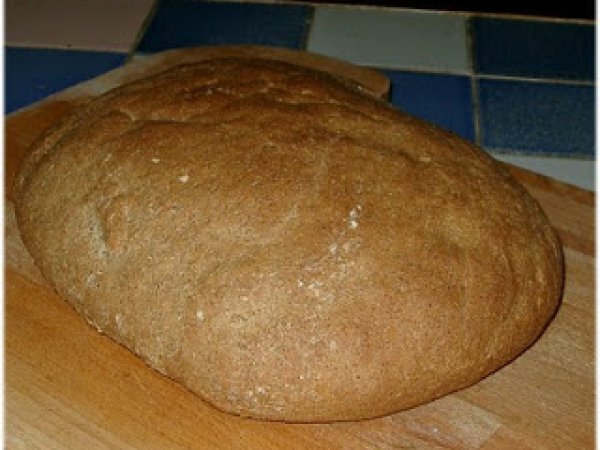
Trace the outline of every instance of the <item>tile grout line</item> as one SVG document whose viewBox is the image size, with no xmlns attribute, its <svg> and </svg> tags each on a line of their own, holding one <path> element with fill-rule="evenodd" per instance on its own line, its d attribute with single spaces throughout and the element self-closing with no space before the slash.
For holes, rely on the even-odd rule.
<svg viewBox="0 0 600 450">
<path fill-rule="evenodd" d="M 594 80 L 578 80 L 572 79 L 550 78 L 523 77 L 499 74 L 489 74 L 482 73 L 474 75 L 478 79 L 488 80 L 507 81 L 547 84 L 569 85 L 578 86 L 587 86 L 592 87 L 596 84 Z"/>
<path fill-rule="evenodd" d="M 443 75 L 463 77 L 474 78 L 478 80 L 483 79 L 487 80 L 508 81 L 529 83 L 552 84 L 595 87 L 596 83 L 594 80 L 581 80 L 571 79 L 549 78 L 539 78 L 523 76 L 515 76 L 496 74 L 473 73 L 471 70 L 465 71 L 438 70 L 428 67 L 405 66 L 407 67 L 386 67 L 368 64 L 356 63 L 349 61 L 348 62 L 377 70 L 395 71 L 402 72 L 431 75 Z"/>
<path fill-rule="evenodd" d="M 471 100 L 472 108 L 475 143 L 477 146 L 483 149 L 483 138 L 480 101 L 479 100 L 479 93 L 478 84 L 476 78 L 472 75 L 470 79 L 471 83 L 471 90 L 472 96 Z"/>
<path fill-rule="evenodd" d="M 379 65 L 360 62 L 354 62 L 350 60 L 345 60 L 346 62 L 357 65 L 371 68 L 376 70 L 397 71 L 420 74 L 443 75 L 466 77 L 470 76 L 470 71 L 451 70 L 443 69 L 438 69 L 431 67 L 415 66 L 393 67 Z"/>
<path fill-rule="evenodd" d="M 548 158 L 558 158 L 566 160 L 574 160 L 595 162 L 596 158 L 595 156 L 588 153 L 576 152 L 569 152 L 536 150 L 526 149 L 517 149 L 506 147 L 502 147 L 490 147 L 484 150 L 487 152 L 505 156 L 525 157 Z"/>
<path fill-rule="evenodd" d="M 520 21 L 543 22 L 563 24 L 569 24 L 586 26 L 595 26 L 595 21 L 590 19 L 576 18 L 561 18 L 544 16 L 530 15 L 522 15 L 515 13 L 502 13 L 480 12 L 470 12 L 471 15 L 487 19 L 495 19 L 511 21 Z"/>
<path fill-rule="evenodd" d="M 474 132 L 475 144 L 479 147 L 483 148 L 483 142 L 481 122 L 481 109 L 480 105 L 478 83 L 475 74 L 476 69 L 475 54 L 475 41 L 472 24 L 473 14 L 465 19 L 465 41 L 468 63 L 470 67 L 469 73 L 471 89 L 471 104 Z"/>
<path fill-rule="evenodd" d="M 306 27 L 303 33 L 301 40 L 301 45 L 300 50 L 307 51 L 311 32 L 313 27 L 316 11 L 316 6 L 312 4 L 305 5 L 310 9 L 308 16 L 306 19 Z"/>
<path fill-rule="evenodd" d="M 4 49 L 38 50 L 59 51 L 66 52 L 81 52 L 101 54 L 115 54 L 127 56 L 128 52 L 124 50 L 119 50 L 107 48 L 102 48 L 70 45 L 66 46 L 60 45 L 54 45 L 48 46 L 40 44 L 25 44 L 17 43 L 19 44 L 12 43 L 14 44 L 5 44 Z"/>
<path fill-rule="evenodd" d="M 126 63 L 131 61 L 135 55 L 137 49 L 152 21 L 155 16 L 159 6 L 160 0 L 154 0 L 152 4 L 149 8 L 144 19 L 140 25 L 133 40 L 130 48 L 127 54 L 125 62 Z"/>
</svg>

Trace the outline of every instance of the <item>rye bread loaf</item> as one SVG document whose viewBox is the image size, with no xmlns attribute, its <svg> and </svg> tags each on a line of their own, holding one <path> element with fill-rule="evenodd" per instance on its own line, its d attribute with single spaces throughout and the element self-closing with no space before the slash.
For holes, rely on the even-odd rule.
<svg viewBox="0 0 600 450">
<path fill-rule="evenodd" d="M 114 90 L 86 104 L 39 139 L 25 159 L 16 179 L 14 196 L 19 227 L 26 246 L 48 281 L 94 326 L 144 359 L 150 366 L 180 382 L 218 408 L 238 415 L 284 421 L 324 421 L 366 419 L 413 407 L 474 383 L 515 358 L 539 336 L 558 306 L 562 283 L 561 246 L 537 203 L 489 156 L 456 136 L 396 110 L 363 94 L 359 87 L 307 69 L 268 60 L 222 59 L 181 66 Z"/>
</svg>

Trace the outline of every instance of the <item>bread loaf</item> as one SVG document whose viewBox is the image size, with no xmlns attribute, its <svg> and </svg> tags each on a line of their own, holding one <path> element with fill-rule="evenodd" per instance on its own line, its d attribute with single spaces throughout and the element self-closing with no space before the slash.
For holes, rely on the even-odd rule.
<svg viewBox="0 0 600 450">
<path fill-rule="evenodd" d="M 385 415 L 418 405 L 473 384 L 518 356 L 540 335 L 557 308 L 562 286 L 562 248 L 539 206 L 501 166 L 473 145 L 446 131 L 412 117 L 366 95 L 357 86 L 315 71 L 276 61 L 229 58 L 184 65 L 116 89 L 93 100 L 43 135 L 33 146 L 17 174 L 14 195 L 18 222 L 23 241 L 44 275 L 89 323 L 138 355 L 153 368 L 178 381 L 221 410 L 254 418 L 299 422 L 317 422 L 364 419 Z"/>
</svg>

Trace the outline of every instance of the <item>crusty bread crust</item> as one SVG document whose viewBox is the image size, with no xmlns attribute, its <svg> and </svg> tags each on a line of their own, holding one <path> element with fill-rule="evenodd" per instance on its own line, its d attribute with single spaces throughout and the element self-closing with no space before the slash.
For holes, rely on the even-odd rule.
<svg viewBox="0 0 600 450">
<path fill-rule="evenodd" d="M 318 422 L 372 418 L 412 407 L 474 383 L 515 358 L 539 336 L 557 308 L 562 286 L 562 256 L 559 242 L 537 203 L 490 156 L 454 135 L 398 111 L 361 93 L 360 88 L 311 70 L 268 60 L 222 59 L 181 66 L 111 91 L 86 105 L 40 138 L 23 163 L 15 184 L 16 213 L 23 240 L 43 274 L 90 323 L 143 358 L 150 366 L 177 380 L 220 409 L 240 415 L 274 420 Z"/>
</svg>

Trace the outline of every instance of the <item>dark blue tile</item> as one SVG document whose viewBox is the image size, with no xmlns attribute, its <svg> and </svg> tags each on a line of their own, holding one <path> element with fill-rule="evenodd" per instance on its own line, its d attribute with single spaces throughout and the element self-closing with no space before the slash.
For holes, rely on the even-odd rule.
<svg viewBox="0 0 600 450">
<path fill-rule="evenodd" d="M 381 71 L 391 80 L 391 104 L 411 114 L 434 123 L 452 131 L 469 140 L 474 140 L 473 112 L 472 105 L 471 83 L 469 77 L 451 75 L 416 73 L 389 70 L 391 71 Z"/>
<path fill-rule="evenodd" d="M 9 113 L 15 110 L 35 102 L 49 95 L 108 71 L 120 65 L 124 62 L 126 55 L 118 53 L 23 48 L 7 47 L 5 53 L 5 113 Z"/>
<path fill-rule="evenodd" d="M 479 87 L 483 147 L 490 149 L 508 149 L 536 153 L 591 156 L 595 155 L 595 102 L 594 87 L 590 86 L 493 80 L 479 80 Z"/>
<path fill-rule="evenodd" d="M 593 25 L 566 23 L 480 18 L 473 18 L 472 28 L 474 47 L 474 61 L 476 73 L 556 79 L 593 80 L 595 70 L 595 30 Z"/>
<path fill-rule="evenodd" d="M 303 48 L 306 36 L 311 7 L 299 5 L 214 2 L 207 2 L 188 0 L 162 0 L 137 49 L 140 52 L 155 52 L 173 48 L 201 45 L 236 44 L 250 44 L 280 46 L 294 48 Z"/>
</svg>

